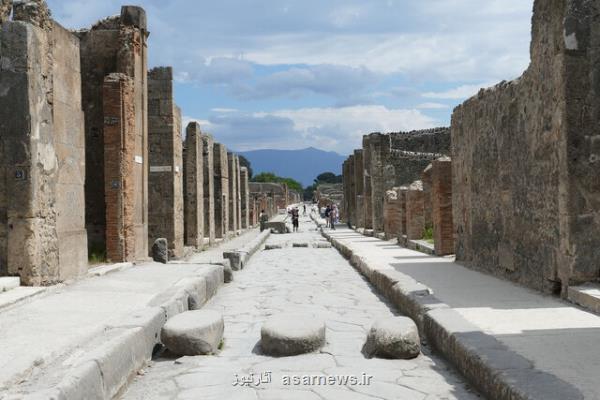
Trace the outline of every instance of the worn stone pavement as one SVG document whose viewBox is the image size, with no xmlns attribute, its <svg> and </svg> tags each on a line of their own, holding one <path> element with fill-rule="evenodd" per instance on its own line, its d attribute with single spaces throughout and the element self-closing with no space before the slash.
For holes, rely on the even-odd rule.
<svg viewBox="0 0 600 400">
<path fill-rule="evenodd" d="M 430 288 L 436 298 L 447 305 L 469 323 L 468 332 L 491 336 L 504 345 L 507 349 L 496 359 L 515 362 L 525 358 L 539 374 L 573 388 L 581 394 L 579 398 L 590 400 L 600 400 L 600 316 L 584 310 L 561 299 L 543 294 L 468 268 L 455 263 L 453 257 L 436 257 L 427 255 L 398 246 L 394 241 L 385 241 L 361 235 L 343 226 L 334 231 L 328 231 L 332 238 L 352 250 L 353 254 L 362 258 L 375 265 L 388 265 Z M 545 390 L 553 390 L 550 384 Z M 454 328 L 460 332 L 462 328 Z"/>
<path fill-rule="evenodd" d="M 177 358 L 166 352 L 155 360 L 132 383 L 121 399 L 188 399 L 192 400 L 225 399 L 336 399 L 401 399 L 405 400 L 462 399 L 474 399 L 479 397 L 441 360 L 431 355 L 425 347 L 425 355 L 409 361 L 397 360 L 365 359 L 361 352 L 367 332 L 375 318 L 392 315 L 394 311 L 375 293 L 370 286 L 335 249 L 292 248 L 293 243 L 324 241 L 307 218 L 301 218 L 300 233 L 283 235 L 271 235 L 268 244 L 283 244 L 285 248 L 257 253 L 244 270 L 236 273 L 234 281 L 224 286 L 205 307 L 222 312 L 225 320 L 224 346 L 219 355 Z M 293 357 L 273 358 L 261 355 L 259 343 L 261 325 L 270 315 L 281 312 L 294 312 L 317 315 L 326 320 L 328 344 L 321 352 Z M 335 376 L 354 375 L 360 380 L 365 374 L 373 377 L 369 385 L 285 385 L 284 376 L 303 379 L 304 375 Z M 237 378 L 266 376 L 271 372 L 271 383 L 257 381 L 250 385 L 233 385 Z"/>
<path fill-rule="evenodd" d="M 14 387 L 16 383 L 22 385 L 33 385 L 38 376 L 50 370 L 55 374 L 60 374 L 61 369 L 60 360 L 77 351 L 91 340 L 95 340 L 102 335 L 107 322 L 128 315 L 136 310 L 147 306 L 151 299 L 183 278 L 194 275 L 208 266 L 200 264 L 210 259 L 222 259 L 221 255 L 224 248 L 236 248 L 259 234 L 257 228 L 220 245 L 222 246 L 194 255 L 188 264 L 171 263 L 166 265 L 149 262 L 103 276 L 86 278 L 71 284 L 50 288 L 46 294 L 29 300 L 0 311 L 0 400 L 8 387 Z"/>
</svg>

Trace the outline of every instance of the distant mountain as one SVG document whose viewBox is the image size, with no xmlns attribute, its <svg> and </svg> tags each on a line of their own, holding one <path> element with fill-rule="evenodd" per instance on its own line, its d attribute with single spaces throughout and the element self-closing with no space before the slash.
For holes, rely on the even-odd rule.
<svg viewBox="0 0 600 400">
<path fill-rule="evenodd" d="M 347 157 L 334 152 L 329 152 L 310 147 L 302 150 L 271 150 L 267 149 L 242 152 L 237 153 L 244 156 L 250 161 L 254 175 L 263 172 L 272 172 L 279 176 L 292 178 L 300 182 L 304 187 L 312 184 L 314 179 L 320 174 L 324 172 L 332 172 L 339 176 L 342 172 L 342 165 Z"/>
</svg>

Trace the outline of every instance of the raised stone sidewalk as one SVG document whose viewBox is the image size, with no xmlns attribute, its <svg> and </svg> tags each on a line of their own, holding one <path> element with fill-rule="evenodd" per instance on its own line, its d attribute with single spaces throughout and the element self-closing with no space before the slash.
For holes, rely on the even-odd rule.
<svg viewBox="0 0 600 400">
<path fill-rule="evenodd" d="M 131 374 L 144 366 L 151 356 L 153 347 L 158 341 L 160 329 L 167 319 L 192 305 L 199 306 L 214 295 L 223 283 L 223 265 L 213 265 L 222 260 L 223 250 L 240 247 L 258 235 L 258 229 L 254 229 L 215 248 L 194 255 L 187 261 L 166 264 L 146 263 L 117 270 L 108 274 L 94 275 L 74 283 L 51 288 L 36 298 L 13 305 L 0 311 L 0 399 L 20 399 L 25 394 L 44 392 L 43 398 L 111 398 L 124 385 Z"/>
<path fill-rule="evenodd" d="M 585 311 L 571 304 L 461 266 L 448 257 L 435 257 L 400 247 L 393 241 L 386 241 L 364 236 L 340 225 L 336 231 L 327 231 L 323 234 L 390 300 L 402 311 L 416 321 L 422 335 L 434 348 L 448 359 L 474 384 L 491 399 L 528 399 L 553 400 L 600 399 L 598 372 L 600 356 L 600 316 Z"/>
</svg>

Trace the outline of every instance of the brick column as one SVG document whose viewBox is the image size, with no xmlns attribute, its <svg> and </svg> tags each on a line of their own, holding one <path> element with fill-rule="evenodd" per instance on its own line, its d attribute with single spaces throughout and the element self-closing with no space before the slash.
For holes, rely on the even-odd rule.
<svg viewBox="0 0 600 400">
<path fill-rule="evenodd" d="M 400 229 L 399 236 L 407 235 L 407 206 L 406 204 L 407 200 L 408 186 L 402 186 L 397 190 L 398 196 L 400 215 Z"/>
<path fill-rule="evenodd" d="M 228 158 L 229 184 L 229 194 L 228 209 L 229 215 L 228 230 L 235 234 L 238 229 L 237 196 L 238 198 L 237 177 L 237 173 L 236 162 L 237 156 L 232 153 L 228 153 L 227 158 Z"/>
<path fill-rule="evenodd" d="M 240 167 L 240 183 L 241 205 L 241 229 L 248 229 L 252 223 L 250 221 L 251 209 L 249 187 L 249 170 L 245 167 Z"/>
<path fill-rule="evenodd" d="M 387 166 L 390 149 L 390 135 L 377 133 L 369 135 L 370 170 L 371 194 L 371 213 L 372 227 L 375 233 L 379 233 L 384 231 L 384 220 L 383 211 L 386 189 L 386 185 L 384 171 Z"/>
<path fill-rule="evenodd" d="M 354 151 L 354 171 L 355 193 L 356 202 L 355 209 L 355 226 L 358 228 L 365 228 L 365 214 L 364 191 L 364 175 L 363 154 L 363 150 L 359 149 Z"/>
<path fill-rule="evenodd" d="M 214 202 L 215 234 L 216 238 L 226 238 L 229 226 L 229 174 L 227 150 L 225 146 L 219 143 L 214 143 Z"/>
<path fill-rule="evenodd" d="M 242 228 L 242 195 L 241 190 L 242 192 L 241 183 L 241 169 L 240 160 L 237 154 L 235 158 L 236 159 L 235 176 L 236 180 L 237 194 L 236 202 L 237 222 L 237 229 L 239 232 Z"/>
<path fill-rule="evenodd" d="M 424 206 L 424 219 L 425 229 L 432 228 L 432 168 L 432 164 L 429 164 L 421 174 L 421 179 L 423 184 Z"/>
<path fill-rule="evenodd" d="M 185 216 L 184 220 L 185 234 L 185 245 L 200 248 L 204 245 L 204 189 L 203 154 L 204 150 L 200 127 L 197 122 L 190 122 L 186 129 L 186 137 L 184 157 L 184 204 Z"/>
<path fill-rule="evenodd" d="M 384 230 L 387 240 L 399 237 L 401 226 L 401 220 L 402 214 L 400 208 L 400 204 L 398 188 L 395 188 L 386 192 L 384 207 Z"/>
<path fill-rule="evenodd" d="M 434 244 L 436 255 L 446 255 L 454 253 L 454 232 L 453 221 L 452 198 L 452 164 L 451 159 L 446 157 L 434 161 L 432 165 L 432 208 L 434 240 Z"/>
<path fill-rule="evenodd" d="M 424 222 L 423 187 L 421 181 L 414 181 L 409 187 L 406 198 L 406 212 L 407 238 L 410 240 L 417 240 L 423 238 Z"/>
<path fill-rule="evenodd" d="M 106 210 L 106 248 L 108 261 L 117 262 L 134 261 L 136 257 L 135 212 L 134 194 L 135 190 L 135 163 L 141 160 L 136 159 L 134 93 L 132 79 L 123 74 L 111 74 L 104 80 L 103 95 L 104 125 L 104 183 Z"/>
<path fill-rule="evenodd" d="M 211 135 L 201 135 L 203 153 L 202 151 L 203 174 L 204 220 L 204 240 L 208 240 L 210 245 L 214 244 L 216 235 L 215 230 L 215 189 L 214 184 L 215 180 L 214 169 L 214 141 Z"/>
<path fill-rule="evenodd" d="M 149 144 L 149 184 L 148 213 L 148 240 L 151 245 L 157 238 L 167 238 L 170 256 L 178 259 L 183 254 L 184 236 L 183 171 L 181 124 L 181 112 L 174 102 L 172 81 L 173 77 L 172 67 L 159 67 L 151 70 L 148 75 L 149 132 L 148 136 Z"/>
</svg>

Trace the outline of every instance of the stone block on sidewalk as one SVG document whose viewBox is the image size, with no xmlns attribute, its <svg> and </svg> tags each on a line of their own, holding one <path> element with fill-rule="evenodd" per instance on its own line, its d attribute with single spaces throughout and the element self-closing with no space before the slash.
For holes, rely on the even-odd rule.
<svg viewBox="0 0 600 400">
<path fill-rule="evenodd" d="M 206 310 L 197 310 L 182 313 L 168 320 L 164 326 L 161 333 L 161 338 L 164 345 L 172 352 L 178 355 L 191 356 L 213 354 L 217 352 L 223 336 L 224 327 L 224 323 L 222 315 L 216 311 Z"/>
<path fill-rule="evenodd" d="M 168 243 L 166 238 L 160 238 L 155 240 L 152 248 L 152 252 L 153 260 L 160 263 L 166 264 L 169 258 L 168 253 Z"/>
</svg>

